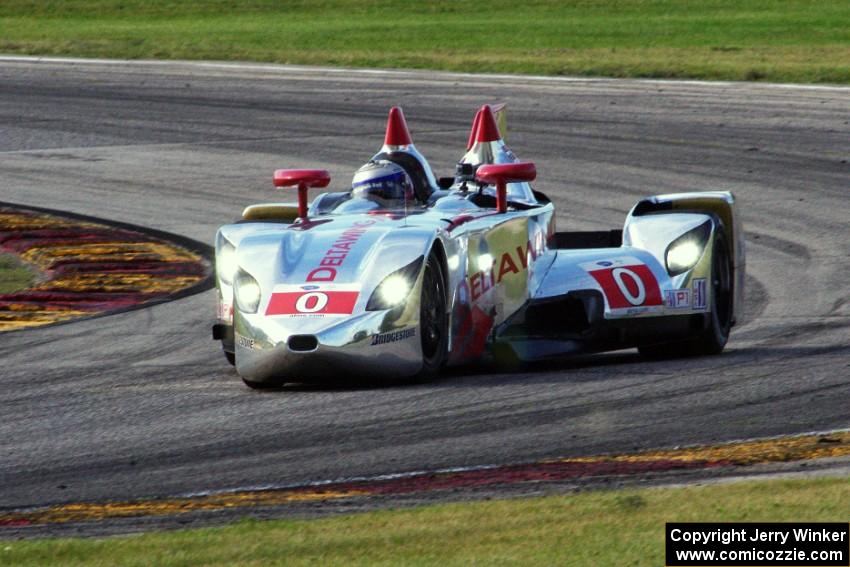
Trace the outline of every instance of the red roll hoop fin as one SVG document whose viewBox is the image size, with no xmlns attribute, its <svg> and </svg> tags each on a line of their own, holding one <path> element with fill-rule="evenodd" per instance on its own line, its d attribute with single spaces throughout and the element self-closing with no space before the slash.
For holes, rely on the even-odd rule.
<svg viewBox="0 0 850 567">
<path fill-rule="evenodd" d="M 389 112 L 384 145 L 389 146 L 405 146 L 413 144 L 401 107 L 392 107 Z"/>
<path fill-rule="evenodd" d="M 469 151 L 474 144 L 476 139 L 478 127 L 480 122 L 481 114 L 481 109 L 476 114 L 474 118 L 468 139 L 466 150 Z"/>
<path fill-rule="evenodd" d="M 475 135 L 475 141 L 480 142 L 492 142 L 499 141 L 501 137 L 492 109 L 490 105 L 483 105 L 476 117 L 477 127 Z"/>
<path fill-rule="evenodd" d="M 484 105 L 476 112 L 468 138 L 466 149 L 468 152 L 476 142 L 488 142 L 504 140 L 505 114 L 506 103 L 500 103 L 493 105 Z M 483 132 L 479 135 L 479 130 L 482 121 L 482 117 L 485 113 L 485 109 L 487 109 L 486 113 L 492 117 L 484 128 Z"/>
</svg>

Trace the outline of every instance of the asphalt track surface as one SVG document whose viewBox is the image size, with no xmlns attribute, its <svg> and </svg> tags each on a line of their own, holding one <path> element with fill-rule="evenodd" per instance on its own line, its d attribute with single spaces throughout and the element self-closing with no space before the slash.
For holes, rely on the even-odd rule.
<svg viewBox="0 0 850 567">
<path fill-rule="evenodd" d="M 429 383 L 402 387 L 331 385 L 258 393 L 244 387 L 208 333 L 214 314 L 212 291 L 132 312 L 48 328 L 0 334 L 0 508 L 170 495 L 440 468 L 529 461 L 548 457 L 587 455 L 850 427 L 850 89 L 756 85 L 587 80 L 555 81 L 415 73 L 358 73 L 251 66 L 41 63 L 0 61 L 0 200 L 64 210 L 156 228 L 210 243 L 218 226 L 235 218 L 246 204 L 282 198 L 271 186 L 271 171 L 283 167 L 325 167 L 339 189 L 381 144 L 388 107 L 403 105 L 415 142 L 439 174 L 449 174 L 462 152 L 474 111 L 484 101 L 509 103 L 508 143 L 521 157 L 538 163 L 538 187 L 556 201 L 560 230 L 618 228 L 635 200 L 654 193 L 714 189 L 733 190 L 741 201 L 748 238 L 748 320 L 736 329 L 723 356 L 649 363 L 630 350 L 514 372 L 468 367 Z"/>
</svg>

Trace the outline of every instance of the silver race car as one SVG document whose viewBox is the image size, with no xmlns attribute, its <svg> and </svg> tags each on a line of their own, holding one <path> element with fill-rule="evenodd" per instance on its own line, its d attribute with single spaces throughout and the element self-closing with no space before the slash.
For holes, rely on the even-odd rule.
<svg viewBox="0 0 850 567">
<path fill-rule="evenodd" d="M 432 375 L 444 367 L 483 359 L 527 362 L 574 354 L 636 347 L 647 356 L 721 353 L 742 308 L 745 269 L 744 238 L 733 195 L 727 192 L 702 192 L 654 196 L 638 202 L 628 214 L 623 229 L 597 232 L 556 232 L 554 204 L 529 184 L 536 176 L 535 165 L 518 160 L 502 139 L 504 108 L 485 105 L 476 114 L 466 149 L 453 177 L 438 179 L 413 144 L 401 108 L 391 108 L 383 148 L 355 173 L 350 190 L 323 193 L 308 204 L 307 189 L 327 187 L 331 176 L 324 170 L 277 170 L 273 184 L 297 190 L 298 202 L 248 206 L 238 222 L 220 227 L 216 239 L 217 322 L 212 332 L 247 385 L 258 388 L 325 378 L 388 377 L 400 379 Z"/>
</svg>

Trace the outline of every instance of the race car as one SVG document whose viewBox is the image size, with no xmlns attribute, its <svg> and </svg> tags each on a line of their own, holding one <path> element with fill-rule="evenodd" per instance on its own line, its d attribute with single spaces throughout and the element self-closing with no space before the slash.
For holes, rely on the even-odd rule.
<svg viewBox="0 0 850 567">
<path fill-rule="evenodd" d="M 537 173 L 534 163 L 520 161 L 503 141 L 504 106 L 483 105 L 475 116 L 467 145 L 453 176 L 438 179 L 413 142 L 401 108 L 390 109 L 383 148 L 355 173 L 346 190 L 322 193 L 308 203 L 308 189 L 328 187 L 331 175 L 320 169 L 276 170 L 273 185 L 297 191 L 297 202 L 247 206 L 238 222 L 220 227 L 216 237 L 217 320 L 212 332 L 248 387 L 263 388 L 327 378 L 387 378 L 403 380 L 434 375 L 444 367 L 482 360 L 518 363 L 635 347 L 648 356 L 721 353 L 742 310 L 745 269 L 744 237 L 733 194 L 719 190 L 654 196 L 639 201 L 627 215 L 623 229 L 589 232 L 555 231 L 555 207 L 547 196 L 531 187 Z"/>
</svg>

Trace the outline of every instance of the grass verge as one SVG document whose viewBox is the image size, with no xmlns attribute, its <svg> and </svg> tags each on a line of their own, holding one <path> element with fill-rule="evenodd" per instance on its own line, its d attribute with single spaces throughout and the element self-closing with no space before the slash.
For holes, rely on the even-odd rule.
<svg viewBox="0 0 850 567">
<path fill-rule="evenodd" d="M 577 0 L 571 2 L 491 0 L 486 4 L 440 0 L 418 3 L 389 0 L 209 0 L 182 2 L 175 0 L 4 0 L 0 5 L 0 52 L 128 58 L 250 60 L 282 63 L 441 69 L 445 70 L 547 74 L 850 83 L 850 11 L 846 0 Z"/>
<path fill-rule="evenodd" d="M 36 274 L 29 268 L 25 266 L 13 256 L 5 255 L 0 254 L 0 294 L 5 294 L 27 288 L 36 280 Z"/>
<path fill-rule="evenodd" d="M 850 514 L 850 478 L 755 481 L 719 485 L 594 492 L 539 498 L 438 505 L 399 511 L 383 511 L 302 521 L 242 521 L 227 527 L 103 539 L 67 539 L 0 542 L 0 563 L 19 566 L 42 565 L 295 565 L 411 565 L 418 566 L 471 565 L 664 565 L 664 523 L 670 521 L 846 521 Z"/>
</svg>

